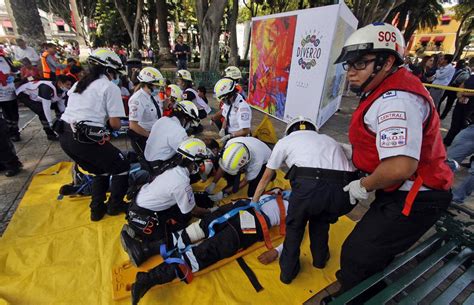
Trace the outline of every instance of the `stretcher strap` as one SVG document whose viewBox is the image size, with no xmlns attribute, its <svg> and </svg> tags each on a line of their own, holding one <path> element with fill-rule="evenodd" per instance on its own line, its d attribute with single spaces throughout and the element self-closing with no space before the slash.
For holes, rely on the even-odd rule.
<svg viewBox="0 0 474 305">
<path fill-rule="evenodd" d="M 283 195 L 282 194 L 278 194 L 276 198 L 278 204 L 280 215 L 280 235 L 284 236 L 286 233 L 286 212 L 283 199 Z"/>
<path fill-rule="evenodd" d="M 409 216 L 412 208 L 413 203 L 419 191 L 419 190 L 423 183 L 423 178 L 422 180 L 421 176 L 417 176 L 410 190 L 405 199 L 405 202 L 404 207 L 402 211 L 402 215 Z"/>
<path fill-rule="evenodd" d="M 257 210 L 255 208 L 255 215 L 257 218 L 260 224 L 262 231 L 262 232 L 264 239 L 265 244 L 268 249 L 273 249 L 273 247 L 270 236 L 268 225 L 265 219 L 261 213 Z"/>
<path fill-rule="evenodd" d="M 253 271 L 248 265 L 242 257 L 236 258 L 239 265 L 248 278 L 252 285 L 256 291 L 257 292 L 261 292 L 259 291 L 263 290 L 263 287 L 258 280 L 258 279 Z"/>
<path fill-rule="evenodd" d="M 168 258 L 164 260 L 164 263 L 171 264 L 175 264 L 179 265 L 177 266 L 180 270 L 183 275 L 182 278 L 178 271 L 175 272 L 178 274 L 176 274 L 179 279 L 184 282 L 189 283 L 193 280 L 193 274 L 190 268 L 184 260 L 180 258 Z"/>
</svg>

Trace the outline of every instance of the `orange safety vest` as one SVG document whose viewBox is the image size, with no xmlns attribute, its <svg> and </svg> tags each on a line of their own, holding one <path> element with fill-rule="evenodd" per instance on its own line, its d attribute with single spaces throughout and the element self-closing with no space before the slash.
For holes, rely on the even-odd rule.
<svg viewBox="0 0 474 305">
<path fill-rule="evenodd" d="M 44 51 L 41 56 L 41 60 L 43 73 L 43 78 L 47 79 L 51 79 L 51 70 L 47 62 L 47 58 L 50 54 L 46 51 Z M 60 69 L 56 69 L 55 74 L 56 76 L 61 75 L 61 73 Z"/>
</svg>

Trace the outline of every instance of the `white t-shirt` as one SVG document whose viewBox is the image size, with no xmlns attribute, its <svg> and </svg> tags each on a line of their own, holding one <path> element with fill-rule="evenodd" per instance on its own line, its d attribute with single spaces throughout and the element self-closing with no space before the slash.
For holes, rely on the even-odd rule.
<svg viewBox="0 0 474 305">
<path fill-rule="evenodd" d="M 267 163 L 267 168 L 275 170 L 280 168 L 284 161 L 290 169 L 293 165 L 301 167 L 319 168 L 346 171 L 355 171 L 354 167 L 347 159 L 341 145 L 329 136 L 312 131 L 299 130 L 291 133 L 278 141 L 273 150 L 270 158 Z"/>
<path fill-rule="evenodd" d="M 17 45 L 14 49 L 14 56 L 15 60 L 20 61 L 24 58 L 28 58 L 32 64 L 33 65 L 38 65 L 40 58 L 38 54 L 33 48 L 28 46 L 27 45 L 25 49 L 23 49 L 18 46 Z"/>
<path fill-rule="evenodd" d="M 136 200 L 137 206 L 154 211 L 162 211 L 170 208 L 177 204 L 180 210 L 184 214 L 189 213 L 195 206 L 194 194 L 190 182 L 188 169 L 178 166 L 166 171 L 157 177 L 150 183 L 143 185 L 138 194 Z"/>
<path fill-rule="evenodd" d="M 280 212 L 278 204 L 276 199 L 272 199 L 261 206 L 261 212 L 265 214 L 269 219 L 271 226 L 271 227 L 280 225 Z M 283 200 L 283 202 L 285 207 L 285 211 L 287 211 L 288 207 L 288 202 L 287 200 Z M 271 195 L 262 195 L 260 198 L 261 200 Z"/>
<path fill-rule="evenodd" d="M 240 94 L 238 94 L 233 104 L 230 106 L 224 103 L 222 110 L 222 116 L 226 119 L 227 123 L 228 131 L 230 133 L 238 131 L 245 128 L 250 128 L 251 124 L 252 114 L 250 106 L 249 106 Z M 227 120 L 228 112 L 230 111 L 228 122 Z"/>
<path fill-rule="evenodd" d="M 403 91 L 389 91 L 377 99 L 368 110 L 364 117 L 364 122 L 369 129 L 376 134 L 376 145 L 380 160 L 387 158 L 401 155 L 410 157 L 419 160 L 420 158 L 423 135 L 423 122 L 428 118 L 430 111 L 429 105 L 425 102 L 423 98 L 417 95 Z M 414 182 L 410 181 L 406 181 L 399 190 L 409 190 Z"/>
<path fill-rule="evenodd" d="M 146 161 L 167 160 L 175 154 L 180 144 L 188 137 L 185 129 L 181 125 L 179 121 L 176 117 L 162 117 L 154 123 L 147 141 L 144 153 Z"/>
<path fill-rule="evenodd" d="M 61 119 L 70 124 L 81 121 L 92 121 L 87 124 L 98 126 L 105 126 L 107 119 L 111 117 L 125 117 L 125 112 L 119 87 L 114 84 L 103 74 L 100 78 L 94 81 L 81 93 L 75 93 L 74 91 L 78 83 L 75 83 L 71 89 L 68 92 L 69 97 L 67 106 L 61 118 Z"/>
<path fill-rule="evenodd" d="M 0 102 L 8 101 L 12 101 L 16 98 L 15 91 L 15 86 L 13 82 L 11 83 L 7 83 L 4 87 L 1 83 L 0 86 Z M 0 71 L 5 74 L 7 74 L 11 73 L 11 67 L 3 56 L 0 56 Z"/>
<path fill-rule="evenodd" d="M 161 107 L 159 106 L 159 102 L 155 102 L 158 106 L 160 113 L 157 113 L 157 110 L 152 100 L 151 101 L 152 96 L 142 89 L 140 89 L 132 95 L 128 102 L 129 108 L 129 120 L 138 122 L 141 127 L 148 131 L 152 129 L 154 123 L 161 117 L 162 111 Z"/>
<path fill-rule="evenodd" d="M 272 152 L 270 148 L 263 142 L 256 138 L 252 137 L 237 137 L 231 139 L 226 143 L 226 147 L 233 143 L 238 142 L 243 143 L 248 148 L 250 155 L 250 160 L 246 168 L 245 175 L 246 173 L 246 180 L 250 181 L 256 178 L 261 170 L 262 166 L 268 161 Z"/>
</svg>

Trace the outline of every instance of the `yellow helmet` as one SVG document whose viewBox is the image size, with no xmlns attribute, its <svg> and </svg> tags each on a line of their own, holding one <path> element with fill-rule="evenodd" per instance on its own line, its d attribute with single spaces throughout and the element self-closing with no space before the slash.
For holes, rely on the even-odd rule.
<svg viewBox="0 0 474 305">
<path fill-rule="evenodd" d="M 183 158 L 186 158 L 194 162 L 195 161 L 201 161 L 207 159 L 207 149 L 205 143 L 201 140 L 197 138 L 189 138 L 185 140 L 178 146 L 177 152 L 183 156 Z"/>
<path fill-rule="evenodd" d="M 226 146 L 219 160 L 219 164 L 222 169 L 227 173 L 231 175 L 235 175 L 245 166 L 250 162 L 250 153 L 246 145 L 240 142 L 235 142 Z"/>
<path fill-rule="evenodd" d="M 185 80 L 193 82 L 192 77 L 190 72 L 186 70 L 178 70 L 176 73 L 176 77 L 179 78 L 183 78 L 181 79 Z"/>
<path fill-rule="evenodd" d="M 155 68 L 151 67 L 145 67 L 140 71 L 138 76 L 137 77 L 138 80 L 142 83 L 150 83 L 154 85 L 161 86 L 165 85 L 164 84 L 164 78 L 160 71 Z"/>
<path fill-rule="evenodd" d="M 217 98 L 217 99 L 221 99 L 227 95 L 233 92 L 234 92 L 236 85 L 235 81 L 229 78 L 222 78 L 216 83 L 214 88 L 214 92 Z"/>
<path fill-rule="evenodd" d="M 180 87 L 174 84 L 170 84 L 172 85 L 168 85 L 167 95 L 170 97 L 172 97 L 178 102 L 182 100 L 182 96 L 183 92 Z"/>
</svg>

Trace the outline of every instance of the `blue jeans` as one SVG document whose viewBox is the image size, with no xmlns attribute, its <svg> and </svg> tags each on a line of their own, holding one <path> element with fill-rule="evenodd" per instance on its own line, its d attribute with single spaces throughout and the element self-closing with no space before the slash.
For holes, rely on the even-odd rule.
<svg viewBox="0 0 474 305">
<path fill-rule="evenodd" d="M 187 70 L 187 59 L 178 59 L 177 62 L 177 69 L 179 70 L 183 70 L 181 69 Z"/>
<path fill-rule="evenodd" d="M 448 155 L 448 159 L 452 159 L 460 163 L 467 157 L 474 153 L 474 124 L 469 126 L 465 129 L 460 132 L 454 139 L 451 145 L 448 149 L 447 153 Z M 474 189 L 474 162 L 472 162 L 469 171 L 469 176 L 464 179 L 458 187 L 453 189 L 453 201 L 459 203 L 463 203 L 466 197 L 470 195 Z"/>
</svg>

